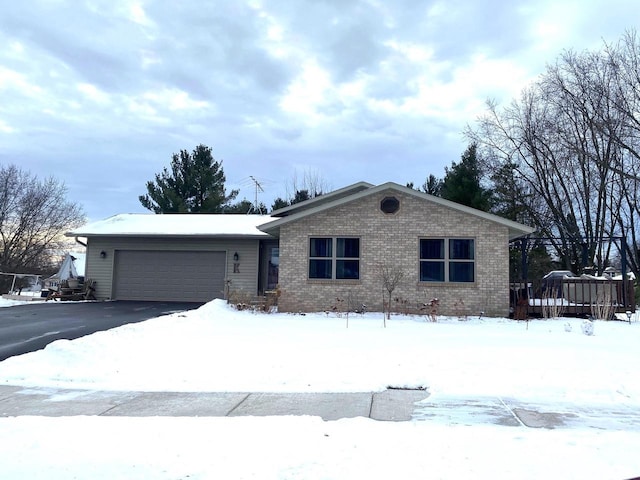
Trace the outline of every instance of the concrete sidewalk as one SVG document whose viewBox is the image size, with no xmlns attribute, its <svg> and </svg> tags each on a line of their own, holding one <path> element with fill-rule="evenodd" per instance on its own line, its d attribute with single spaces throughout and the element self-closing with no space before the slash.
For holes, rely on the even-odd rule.
<svg viewBox="0 0 640 480">
<path fill-rule="evenodd" d="M 561 428 L 583 428 L 612 431 L 640 431 L 640 409 L 634 404 L 617 403 L 613 404 L 583 404 L 560 402 L 542 403 L 507 397 L 490 396 L 472 397 L 451 396 L 444 394 L 436 394 L 416 404 L 411 420 L 419 422 L 429 422 L 453 426 L 458 425 L 476 425 L 489 424 L 518 427 L 554 429 Z"/>
<path fill-rule="evenodd" d="M 160 416 L 181 417 L 222 417 L 303 415 L 318 416 L 327 421 L 345 418 L 363 417 L 381 421 L 410 421 L 449 425 L 501 425 L 506 427 L 551 428 L 591 428 L 601 430 L 640 431 L 640 409 L 633 405 L 582 405 L 552 402 L 547 404 L 526 402 L 518 399 L 487 396 L 470 398 L 437 394 L 431 397 L 427 391 L 390 389 L 380 392 L 341 393 L 323 393 L 169 392 L 129 392 L 76 390 L 36 387 L 0 386 L 0 417 L 31 416 L 97 416 L 146 417 Z"/>
<path fill-rule="evenodd" d="M 406 421 L 411 419 L 416 403 L 428 397 L 428 392 L 412 390 L 388 390 L 381 392 L 343 393 L 240 393 L 122 392 L 75 390 L 34 387 L 0 386 L 0 417 L 29 416 L 122 416 L 133 417 L 156 416 L 230 416 L 313 415 L 328 420 L 336 420 L 342 418 L 364 417 L 384 421 Z"/>
</svg>

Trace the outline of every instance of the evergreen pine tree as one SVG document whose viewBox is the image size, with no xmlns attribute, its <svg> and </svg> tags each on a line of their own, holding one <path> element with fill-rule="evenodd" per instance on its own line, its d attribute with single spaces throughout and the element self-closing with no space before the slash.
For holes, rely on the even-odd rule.
<svg viewBox="0 0 640 480">
<path fill-rule="evenodd" d="M 164 168 L 162 172 L 156 175 L 154 180 L 146 183 L 147 194 L 139 197 L 141 204 L 146 208 L 158 214 L 165 213 L 223 213 L 228 205 L 237 195 L 239 191 L 233 190 L 227 196 L 224 184 L 226 180 L 221 162 L 214 160 L 210 147 L 200 144 L 190 153 L 186 150 L 181 150 L 179 154 L 173 154 L 170 169 Z"/>
<path fill-rule="evenodd" d="M 491 190 L 484 188 L 481 183 L 482 175 L 477 155 L 477 146 L 475 143 L 470 145 L 463 154 L 459 163 L 452 162 L 451 168 L 445 168 L 445 177 L 442 184 L 441 194 L 442 198 L 474 208 L 485 211 L 490 211 L 492 204 L 492 194 Z"/>
</svg>

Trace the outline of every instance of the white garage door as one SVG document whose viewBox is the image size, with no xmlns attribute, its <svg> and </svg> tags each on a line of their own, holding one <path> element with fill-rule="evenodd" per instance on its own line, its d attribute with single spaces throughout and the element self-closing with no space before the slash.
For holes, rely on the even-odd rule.
<svg viewBox="0 0 640 480">
<path fill-rule="evenodd" d="M 217 298 L 223 298 L 226 252 L 159 251 L 145 251 L 121 250 L 116 252 L 114 272 L 114 299 L 125 300 L 183 301 L 205 302 Z"/>
</svg>

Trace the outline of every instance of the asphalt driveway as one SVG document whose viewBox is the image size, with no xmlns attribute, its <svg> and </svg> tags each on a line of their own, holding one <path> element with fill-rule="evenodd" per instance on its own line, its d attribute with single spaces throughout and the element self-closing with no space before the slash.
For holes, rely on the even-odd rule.
<svg viewBox="0 0 640 480">
<path fill-rule="evenodd" d="M 0 308 L 0 362 L 11 356 L 27 353 L 44 348 L 48 344 L 59 339 L 73 339 L 126 324 L 135 323 L 166 314 L 198 308 L 203 303 L 177 302 L 110 301 L 106 302 L 39 302 Z"/>
</svg>

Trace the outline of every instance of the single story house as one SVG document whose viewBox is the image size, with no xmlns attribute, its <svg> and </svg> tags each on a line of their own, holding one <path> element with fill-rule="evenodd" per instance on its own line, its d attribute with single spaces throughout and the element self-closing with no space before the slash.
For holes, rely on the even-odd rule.
<svg viewBox="0 0 640 480">
<path fill-rule="evenodd" d="M 87 246 L 87 277 L 96 281 L 96 297 L 100 299 L 207 301 L 214 298 L 226 298 L 236 292 L 256 295 L 278 288 L 280 312 L 326 311 L 340 302 L 339 308 L 367 306 L 368 310 L 381 310 L 383 300 L 382 267 L 404 274 L 393 295 L 398 304 L 416 306 L 438 297 L 442 314 L 466 314 L 507 315 L 509 307 L 508 241 L 534 232 L 530 227 L 393 183 L 377 185 L 361 182 L 264 215 L 136 214 L 119 215 L 88 225 L 68 234 Z"/>
</svg>

